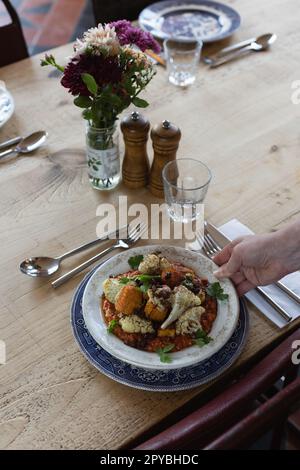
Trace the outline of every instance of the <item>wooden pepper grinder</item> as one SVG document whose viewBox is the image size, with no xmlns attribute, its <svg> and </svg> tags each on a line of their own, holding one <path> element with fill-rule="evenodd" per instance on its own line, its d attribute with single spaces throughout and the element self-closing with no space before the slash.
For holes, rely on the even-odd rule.
<svg viewBox="0 0 300 470">
<path fill-rule="evenodd" d="M 154 156 L 153 162 L 150 173 L 150 183 L 149 188 L 152 194 L 158 197 L 164 197 L 164 193 L 162 175 L 162 171 L 165 165 L 170 161 L 176 159 L 176 154 L 181 136 L 181 132 L 179 128 L 166 119 L 161 124 L 154 126 L 151 132 L 151 138 L 153 142 Z"/>
<path fill-rule="evenodd" d="M 148 184 L 149 176 L 149 162 L 147 154 L 147 143 L 150 124 L 148 120 L 142 115 L 137 112 L 133 112 L 122 120 L 121 125 L 121 130 L 123 134 L 125 145 L 125 154 L 122 169 L 122 175 L 124 184 L 128 187 L 133 189 L 137 188 L 144 187 Z"/>
</svg>

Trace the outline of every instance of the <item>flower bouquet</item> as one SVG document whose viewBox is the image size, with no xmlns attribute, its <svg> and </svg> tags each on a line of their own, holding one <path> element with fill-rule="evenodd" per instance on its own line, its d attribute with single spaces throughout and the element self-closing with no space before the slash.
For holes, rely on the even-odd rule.
<svg viewBox="0 0 300 470">
<path fill-rule="evenodd" d="M 61 83 L 75 97 L 74 104 L 83 109 L 82 115 L 87 122 L 87 129 L 86 136 L 89 177 L 93 187 L 97 189 L 110 189 L 116 186 L 120 179 L 120 162 L 118 146 L 118 136 L 116 130 L 116 122 L 120 113 L 126 109 L 131 103 L 137 107 L 145 107 L 149 104 L 139 96 L 156 73 L 150 58 L 143 52 L 149 49 L 159 53 L 160 47 L 151 34 L 133 26 L 126 19 L 93 28 L 84 33 L 83 38 L 76 41 L 74 45 L 74 52 L 65 67 L 58 65 L 53 55 L 46 55 L 41 62 L 42 66 L 51 65 L 57 68 L 62 74 Z"/>
</svg>

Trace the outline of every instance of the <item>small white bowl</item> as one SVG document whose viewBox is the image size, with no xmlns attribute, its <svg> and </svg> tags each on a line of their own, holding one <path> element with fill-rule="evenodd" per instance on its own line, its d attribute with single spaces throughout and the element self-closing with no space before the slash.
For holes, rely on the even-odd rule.
<svg viewBox="0 0 300 470">
<path fill-rule="evenodd" d="M 14 101 L 12 96 L 7 90 L 3 81 L 0 81 L 0 128 L 10 119 L 14 112 Z"/>
</svg>

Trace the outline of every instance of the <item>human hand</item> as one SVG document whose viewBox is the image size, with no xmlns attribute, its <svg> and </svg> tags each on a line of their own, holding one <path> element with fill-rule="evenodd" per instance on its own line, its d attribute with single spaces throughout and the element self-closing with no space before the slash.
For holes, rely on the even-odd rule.
<svg viewBox="0 0 300 470">
<path fill-rule="evenodd" d="M 242 295 L 258 285 L 266 285 L 278 280 L 291 272 L 300 268 L 300 245 L 299 230 L 300 224 L 297 223 L 297 233 L 298 237 L 289 230 L 285 229 L 271 234 L 257 235 L 241 237 L 228 244 L 224 249 L 213 258 L 213 261 L 221 267 L 214 273 L 217 278 L 230 278 L 235 283 L 239 295 Z"/>
</svg>

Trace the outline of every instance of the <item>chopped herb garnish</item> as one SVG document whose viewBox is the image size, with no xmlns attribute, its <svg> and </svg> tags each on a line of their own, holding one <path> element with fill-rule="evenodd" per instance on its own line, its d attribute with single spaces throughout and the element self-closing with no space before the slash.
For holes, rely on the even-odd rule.
<svg viewBox="0 0 300 470">
<path fill-rule="evenodd" d="M 128 263 L 132 269 L 138 269 L 139 265 L 143 260 L 143 255 L 135 255 L 137 256 L 132 256 L 132 257 L 128 259 Z"/>
<path fill-rule="evenodd" d="M 219 282 L 214 282 L 207 287 L 206 291 L 208 295 L 216 299 L 221 300 L 227 300 L 228 298 L 228 294 L 225 294 L 224 291 Z"/>
<path fill-rule="evenodd" d="M 141 284 L 139 287 L 142 292 L 145 293 L 146 293 L 153 283 L 153 280 L 158 279 L 156 280 L 161 280 L 161 277 L 158 275 L 149 275 L 143 274 L 135 277 L 135 279 L 139 281 Z"/>
<path fill-rule="evenodd" d="M 156 351 L 160 358 L 160 361 L 164 363 L 171 363 L 172 361 L 170 354 L 167 354 L 171 351 L 172 351 L 175 346 L 174 344 L 169 344 L 162 348 L 158 348 Z"/>
<path fill-rule="evenodd" d="M 147 291 L 150 287 L 155 279 L 160 280 L 162 278 L 158 275 L 154 275 L 140 274 L 142 275 L 138 275 L 130 277 L 123 277 L 119 279 L 120 283 L 125 285 L 132 281 L 137 281 L 140 285 L 138 286 L 142 292 L 146 293 Z"/>
<path fill-rule="evenodd" d="M 202 347 L 209 343 L 213 340 L 210 336 L 208 336 L 206 332 L 200 329 L 198 331 L 197 329 L 196 335 L 195 333 L 196 339 L 194 340 L 194 344 L 200 347 Z"/>
<path fill-rule="evenodd" d="M 161 279 L 161 276 L 159 275 L 154 275 L 142 274 L 140 275 L 134 276 L 135 279 L 137 279 L 143 283 L 151 282 L 154 279 Z"/>
<path fill-rule="evenodd" d="M 123 277 L 118 280 L 120 284 L 124 284 L 125 285 L 129 283 L 131 280 L 132 282 L 132 278 L 127 277 Z"/>
<path fill-rule="evenodd" d="M 183 286 L 192 291 L 193 291 L 194 287 L 193 280 L 191 278 L 185 277 L 185 278 L 181 283 Z"/>
<path fill-rule="evenodd" d="M 201 288 L 201 284 L 199 280 L 199 279 L 191 277 L 192 276 L 186 275 L 184 279 L 181 283 L 181 284 L 192 292 L 197 295 L 200 292 Z"/>
<path fill-rule="evenodd" d="M 109 333 L 113 333 L 115 327 L 117 326 L 118 322 L 116 319 L 114 319 L 110 321 L 108 326 L 107 330 Z"/>
</svg>

